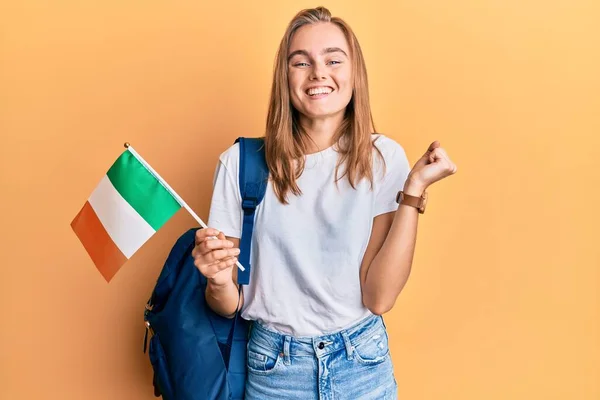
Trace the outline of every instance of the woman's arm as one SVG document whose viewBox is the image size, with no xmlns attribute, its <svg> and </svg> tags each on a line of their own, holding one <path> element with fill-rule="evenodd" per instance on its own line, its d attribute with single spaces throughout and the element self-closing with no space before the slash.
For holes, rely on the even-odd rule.
<svg viewBox="0 0 600 400">
<path fill-rule="evenodd" d="M 418 209 L 405 205 L 400 205 L 396 211 L 380 215 L 374 218 L 373 226 L 370 240 L 361 265 L 360 275 L 363 301 L 364 305 L 375 314 L 381 315 L 391 309 L 409 277 L 415 248 L 418 220 Z M 409 195 L 420 197 L 430 185 L 457 172 L 457 167 L 450 159 L 438 141 L 433 141 L 425 153 L 415 164 L 404 183 L 404 192 Z"/>
<path fill-rule="evenodd" d="M 410 273 L 415 247 L 419 214 L 416 208 L 404 205 L 400 205 L 396 211 L 380 215 L 374 218 L 372 232 L 361 266 L 360 273 L 363 303 L 373 313 L 379 315 L 389 311 L 393 306 L 397 298 L 407 281 Z M 420 196 L 425 189 L 407 180 L 404 189 L 405 193 L 414 196 Z"/>
<path fill-rule="evenodd" d="M 237 268 L 234 264 L 231 271 L 232 279 L 227 279 L 223 284 L 222 282 L 216 283 L 216 280 L 210 279 L 207 278 L 207 285 L 205 293 L 205 298 L 210 308 L 215 312 L 225 317 L 230 318 L 234 317 L 236 310 L 242 309 L 243 301 L 243 292 L 238 293 L 237 276 Z M 237 238 L 227 237 L 227 240 L 233 242 L 233 248 L 239 248 L 239 239 Z M 227 271 L 222 271 L 219 273 L 227 273 Z"/>
</svg>

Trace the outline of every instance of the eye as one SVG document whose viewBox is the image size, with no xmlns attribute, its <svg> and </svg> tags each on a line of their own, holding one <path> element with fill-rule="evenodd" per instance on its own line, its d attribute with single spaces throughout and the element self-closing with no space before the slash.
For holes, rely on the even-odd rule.
<svg viewBox="0 0 600 400">
<path fill-rule="evenodd" d="M 293 64 L 294 66 L 299 67 L 305 67 L 309 65 L 308 63 L 304 62 L 300 62 Z"/>
<path fill-rule="evenodd" d="M 329 61 L 328 64 L 333 65 L 341 64 L 341 61 L 333 60 L 331 61 Z"/>
</svg>

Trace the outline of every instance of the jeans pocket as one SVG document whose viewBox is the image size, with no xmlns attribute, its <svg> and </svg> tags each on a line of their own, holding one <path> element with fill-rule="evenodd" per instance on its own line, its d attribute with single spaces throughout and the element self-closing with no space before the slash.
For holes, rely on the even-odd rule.
<svg viewBox="0 0 600 400">
<path fill-rule="evenodd" d="M 247 352 L 247 365 L 248 371 L 256 374 L 265 375 L 272 373 L 279 365 L 281 361 L 280 355 L 277 351 L 265 349 L 250 343 Z"/>
<path fill-rule="evenodd" d="M 383 329 L 378 329 L 362 338 L 354 346 L 354 353 L 358 361 L 364 364 L 373 365 L 379 364 L 385 361 L 389 355 L 389 348 L 387 332 Z"/>
</svg>

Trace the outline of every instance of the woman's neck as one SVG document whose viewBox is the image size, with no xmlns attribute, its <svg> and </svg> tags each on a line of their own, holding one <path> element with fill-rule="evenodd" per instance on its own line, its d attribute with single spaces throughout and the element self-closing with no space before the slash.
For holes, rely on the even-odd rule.
<svg viewBox="0 0 600 400">
<path fill-rule="evenodd" d="M 319 152 L 333 145 L 334 137 L 340 126 L 343 120 L 343 116 L 338 117 L 332 117 L 317 119 L 301 118 L 300 123 L 303 129 L 310 139 L 307 151 L 308 154 Z"/>
</svg>

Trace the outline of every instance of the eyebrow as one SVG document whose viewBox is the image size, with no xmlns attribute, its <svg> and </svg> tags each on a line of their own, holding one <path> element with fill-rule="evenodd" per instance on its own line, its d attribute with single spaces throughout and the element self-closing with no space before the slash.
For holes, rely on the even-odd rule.
<svg viewBox="0 0 600 400">
<path fill-rule="evenodd" d="M 347 58 L 348 56 L 345 51 L 338 47 L 330 47 L 323 49 L 320 54 L 326 54 L 339 52 L 343 53 Z M 309 53 L 305 50 L 297 50 L 293 52 L 288 56 L 288 61 L 293 57 L 297 55 L 303 55 L 307 57 L 309 57 Z"/>
</svg>

